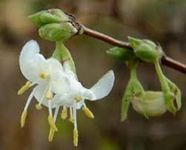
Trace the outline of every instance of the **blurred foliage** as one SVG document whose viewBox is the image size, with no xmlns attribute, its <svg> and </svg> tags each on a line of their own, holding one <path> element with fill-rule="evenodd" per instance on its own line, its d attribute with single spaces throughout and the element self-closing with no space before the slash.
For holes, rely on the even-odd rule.
<svg viewBox="0 0 186 150">
<path fill-rule="evenodd" d="M 186 0 L 89 0 L 26 0 L 1 0 L 0 3 L 0 67 L 1 71 L 0 78 L 0 115 L 1 119 L 0 138 L 0 149 L 5 150 L 39 150 L 44 149 L 46 150 L 73 149 L 72 138 L 72 124 L 58 119 L 59 132 L 57 134 L 52 144 L 47 141 L 49 127 L 47 123 L 47 110 L 45 109 L 39 112 L 34 108 L 34 100 L 31 106 L 25 129 L 20 129 L 19 124 L 20 115 L 25 103 L 28 93 L 21 97 L 16 96 L 18 88 L 25 82 L 19 70 L 18 61 L 18 57 L 20 50 L 24 43 L 30 39 L 37 39 L 42 48 L 42 52 L 47 56 L 51 56 L 51 50 L 55 47 L 50 43 L 40 39 L 33 24 L 29 20 L 27 16 L 39 10 L 57 7 L 62 9 L 66 12 L 72 13 L 85 25 L 102 32 L 125 41 L 127 36 L 146 38 L 159 42 L 165 50 L 168 55 L 186 64 L 186 22 L 185 18 L 186 14 Z M 98 78 L 108 70 L 112 68 L 114 69 L 116 76 L 115 86 L 112 92 L 105 100 L 95 103 L 86 103 L 94 113 L 96 118 L 93 120 L 87 119 L 81 111 L 78 115 L 78 122 L 80 138 L 78 149 L 101 150 L 105 149 L 112 150 L 185 150 L 186 144 L 186 111 L 185 98 L 186 80 L 185 75 L 171 69 L 164 67 L 165 74 L 180 87 L 183 93 L 183 106 L 181 111 L 175 116 L 169 114 L 148 120 L 131 110 L 127 121 L 123 123 L 120 122 L 120 108 L 122 95 L 129 77 L 129 72 L 123 63 L 114 60 L 104 52 L 112 46 L 107 44 L 83 35 L 72 38 L 67 44 L 75 60 L 80 81 L 87 86 L 94 84 Z M 139 77 L 141 81 L 146 89 L 159 90 L 160 86 L 157 79 L 152 65 L 141 64 L 139 70 Z"/>
</svg>

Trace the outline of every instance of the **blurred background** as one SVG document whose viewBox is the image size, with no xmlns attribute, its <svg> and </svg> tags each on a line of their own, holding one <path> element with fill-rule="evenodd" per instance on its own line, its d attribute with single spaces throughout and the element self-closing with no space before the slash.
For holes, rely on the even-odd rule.
<svg viewBox="0 0 186 150">
<path fill-rule="evenodd" d="M 135 112 L 131 106 L 127 121 L 120 123 L 120 115 L 121 99 L 129 77 L 129 72 L 125 66 L 125 64 L 106 55 L 105 51 L 112 46 L 84 35 L 74 37 L 68 41 L 67 46 L 70 49 L 76 63 L 78 75 L 80 80 L 86 87 L 91 87 L 108 69 L 115 69 L 116 80 L 114 88 L 110 95 L 101 101 L 93 102 L 86 102 L 89 107 L 96 116 L 94 120 L 89 120 L 80 110 L 78 114 L 79 144 L 78 148 L 73 148 L 72 137 L 73 126 L 70 122 L 61 120 L 59 117 L 57 123 L 59 130 L 52 143 L 48 143 L 48 133 L 49 127 L 47 121 L 47 108 L 37 112 L 35 108 L 36 101 L 34 101 L 30 107 L 26 125 L 23 129 L 20 128 L 19 123 L 20 116 L 30 91 L 22 96 L 17 96 L 17 90 L 26 82 L 18 67 L 18 57 L 21 49 L 25 42 L 31 39 L 37 40 L 41 46 L 42 52 L 46 56 L 50 56 L 54 47 L 53 43 L 48 42 L 39 38 L 36 28 L 27 17 L 29 15 L 43 9 L 54 8 L 60 8 L 67 12 L 74 14 L 81 23 L 91 28 L 102 32 L 121 40 L 126 40 L 128 35 L 141 38 L 147 38 L 160 43 L 169 56 L 186 64 L 186 0 L 75 0 L 0 0 L 0 104 L 0 150 L 70 150 L 74 149 L 81 150 L 162 150 L 186 150 L 186 105 L 185 101 L 186 97 L 186 80 L 185 75 L 169 68 L 163 67 L 165 74 L 181 88 L 183 95 L 183 108 L 174 116 L 169 113 L 159 117 L 151 118 L 148 120 Z M 157 90 L 161 88 L 152 65 L 145 64 L 141 64 L 138 71 L 140 79 L 146 89 Z"/>
</svg>

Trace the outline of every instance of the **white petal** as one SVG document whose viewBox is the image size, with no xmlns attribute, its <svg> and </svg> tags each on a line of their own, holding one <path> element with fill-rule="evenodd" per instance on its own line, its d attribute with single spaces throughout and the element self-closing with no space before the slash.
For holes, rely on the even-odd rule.
<svg viewBox="0 0 186 150">
<path fill-rule="evenodd" d="M 34 82 L 38 80 L 40 70 L 42 67 L 42 65 L 46 63 L 46 61 L 44 57 L 40 54 L 39 53 L 39 47 L 36 41 L 30 40 L 32 41 L 27 42 L 24 46 L 20 54 L 19 61 L 20 68 L 22 73 L 25 77 L 26 78 L 31 81 Z"/>
<path fill-rule="evenodd" d="M 23 47 L 21 51 L 20 56 L 27 57 L 27 55 L 33 55 L 37 53 L 39 53 L 40 49 L 38 43 L 36 41 L 32 40 L 31 40 L 27 42 Z"/>
<path fill-rule="evenodd" d="M 90 100 L 97 100 L 102 98 L 108 95 L 110 92 L 114 84 L 115 76 L 114 77 L 114 72 L 112 70 L 108 71 L 95 85 L 90 89 L 94 94 L 95 96 L 96 97 Z"/>
<path fill-rule="evenodd" d="M 38 86 L 34 88 L 34 95 L 36 99 L 40 104 L 41 101 L 41 104 L 47 107 L 48 107 L 48 101 L 45 97 L 46 93 L 48 89 L 48 85 L 47 82 L 44 82 L 38 85 Z M 44 99 L 44 100 L 41 99 L 45 98 Z M 54 108 L 53 104 L 52 105 Z"/>
<path fill-rule="evenodd" d="M 67 75 L 66 75 L 60 62 L 57 60 L 53 58 L 51 58 L 47 60 L 48 68 L 49 68 L 49 72 L 51 80 L 52 87 L 52 91 L 57 94 L 61 94 L 65 92 L 69 91 L 69 83 L 67 77 Z"/>
<path fill-rule="evenodd" d="M 77 75 L 72 71 L 70 66 L 69 63 L 65 62 L 63 65 L 63 69 L 68 76 L 70 78 L 74 79 L 78 81 Z"/>
</svg>

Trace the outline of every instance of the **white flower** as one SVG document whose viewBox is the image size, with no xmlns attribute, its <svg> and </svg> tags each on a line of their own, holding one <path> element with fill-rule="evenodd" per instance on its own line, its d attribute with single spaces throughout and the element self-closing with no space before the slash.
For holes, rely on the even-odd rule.
<svg viewBox="0 0 186 150">
<path fill-rule="evenodd" d="M 65 74 L 63 70 L 62 66 L 59 61 L 53 58 L 46 59 L 39 53 L 40 51 L 39 47 L 36 41 L 31 40 L 25 44 L 20 54 L 19 61 L 20 68 L 22 73 L 28 81 L 21 88 L 18 92 L 18 96 L 22 94 L 31 87 L 35 85 L 36 85 L 29 96 L 21 116 L 21 127 L 23 127 L 25 123 L 25 121 L 27 114 L 27 110 L 30 103 L 36 92 L 38 88 L 40 89 L 39 94 L 41 95 L 38 106 L 36 105 L 39 110 L 41 108 L 41 104 L 45 101 L 47 103 L 49 110 L 49 122 L 51 126 L 57 130 L 57 129 L 54 125 L 54 121 L 52 113 L 51 101 L 54 93 L 65 92 L 66 89 L 67 91 L 66 81 L 64 78 Z"/>
<path fill-rule="evenodd" d="M 77 121 L 76 110 L 82 108 L 82 109 L 88 117 L 93 118 L 95 118 L 94 117 L 93 113 L 89 110 L 85 103 L 85 100 L 88 100 L 93 101 L 98 100 L 108 95 L 110 92 L 113 86 L 115 78 L 114 75 L 113 71 L 108 71 L 92 88 L 88 89 L 82 86 L 82 85 L 78 80 L 75 73 L 72 72 L 69 68 L 67 64 L 64 65 L 65 73 L 67 74 L 69 87 L 69 91 L 65 93 L 57 94 L 56 94 L 51 102 L 52 108 L 56 108 L 56 110 L 60 109 L 57 107 L 62 106 L 63 106 L 62 114 L 62 118 L 65 119 L 67 118 L 67 108 L 69 108 L 70 112 L 70 119 L 74 124 L 74 145 L 77 146 L 78 142 L 78 138 Z M 37 87 L 35 97 L 36 95 L 36 99 L 41 99 L 41 94 L 40 90 L 44 89 L 41 87 Z M 49 140 L 51 141 L 52 139 L 54 134 L 54 130 L 50 129 Z M 48 106 L 43 100 L 43 105 Z"/>
</svg>

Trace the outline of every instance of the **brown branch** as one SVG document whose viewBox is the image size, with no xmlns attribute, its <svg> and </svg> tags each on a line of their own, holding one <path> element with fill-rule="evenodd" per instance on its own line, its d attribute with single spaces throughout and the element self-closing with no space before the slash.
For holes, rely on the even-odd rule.
<svg viewBox="0 0 186 150">
<path fill-rule="evenodd" d="M 133 48 L 128 44 L 130 43 L 125 42 L 115 39 L 114 38 L 99 32 L 88 28 L 84 26 L 82 26 L 83 30 L 83 34 L 87 35 L 91 37 L 95 38 L 108 43 L 115 46 L 127 48 L 133 50 Z M 162 59 L 162 64 L 176 70 L 185 74 L 186 74 L 186 65 L 175 60 L 167 56 L 164 56 Z"/>
</svg>

